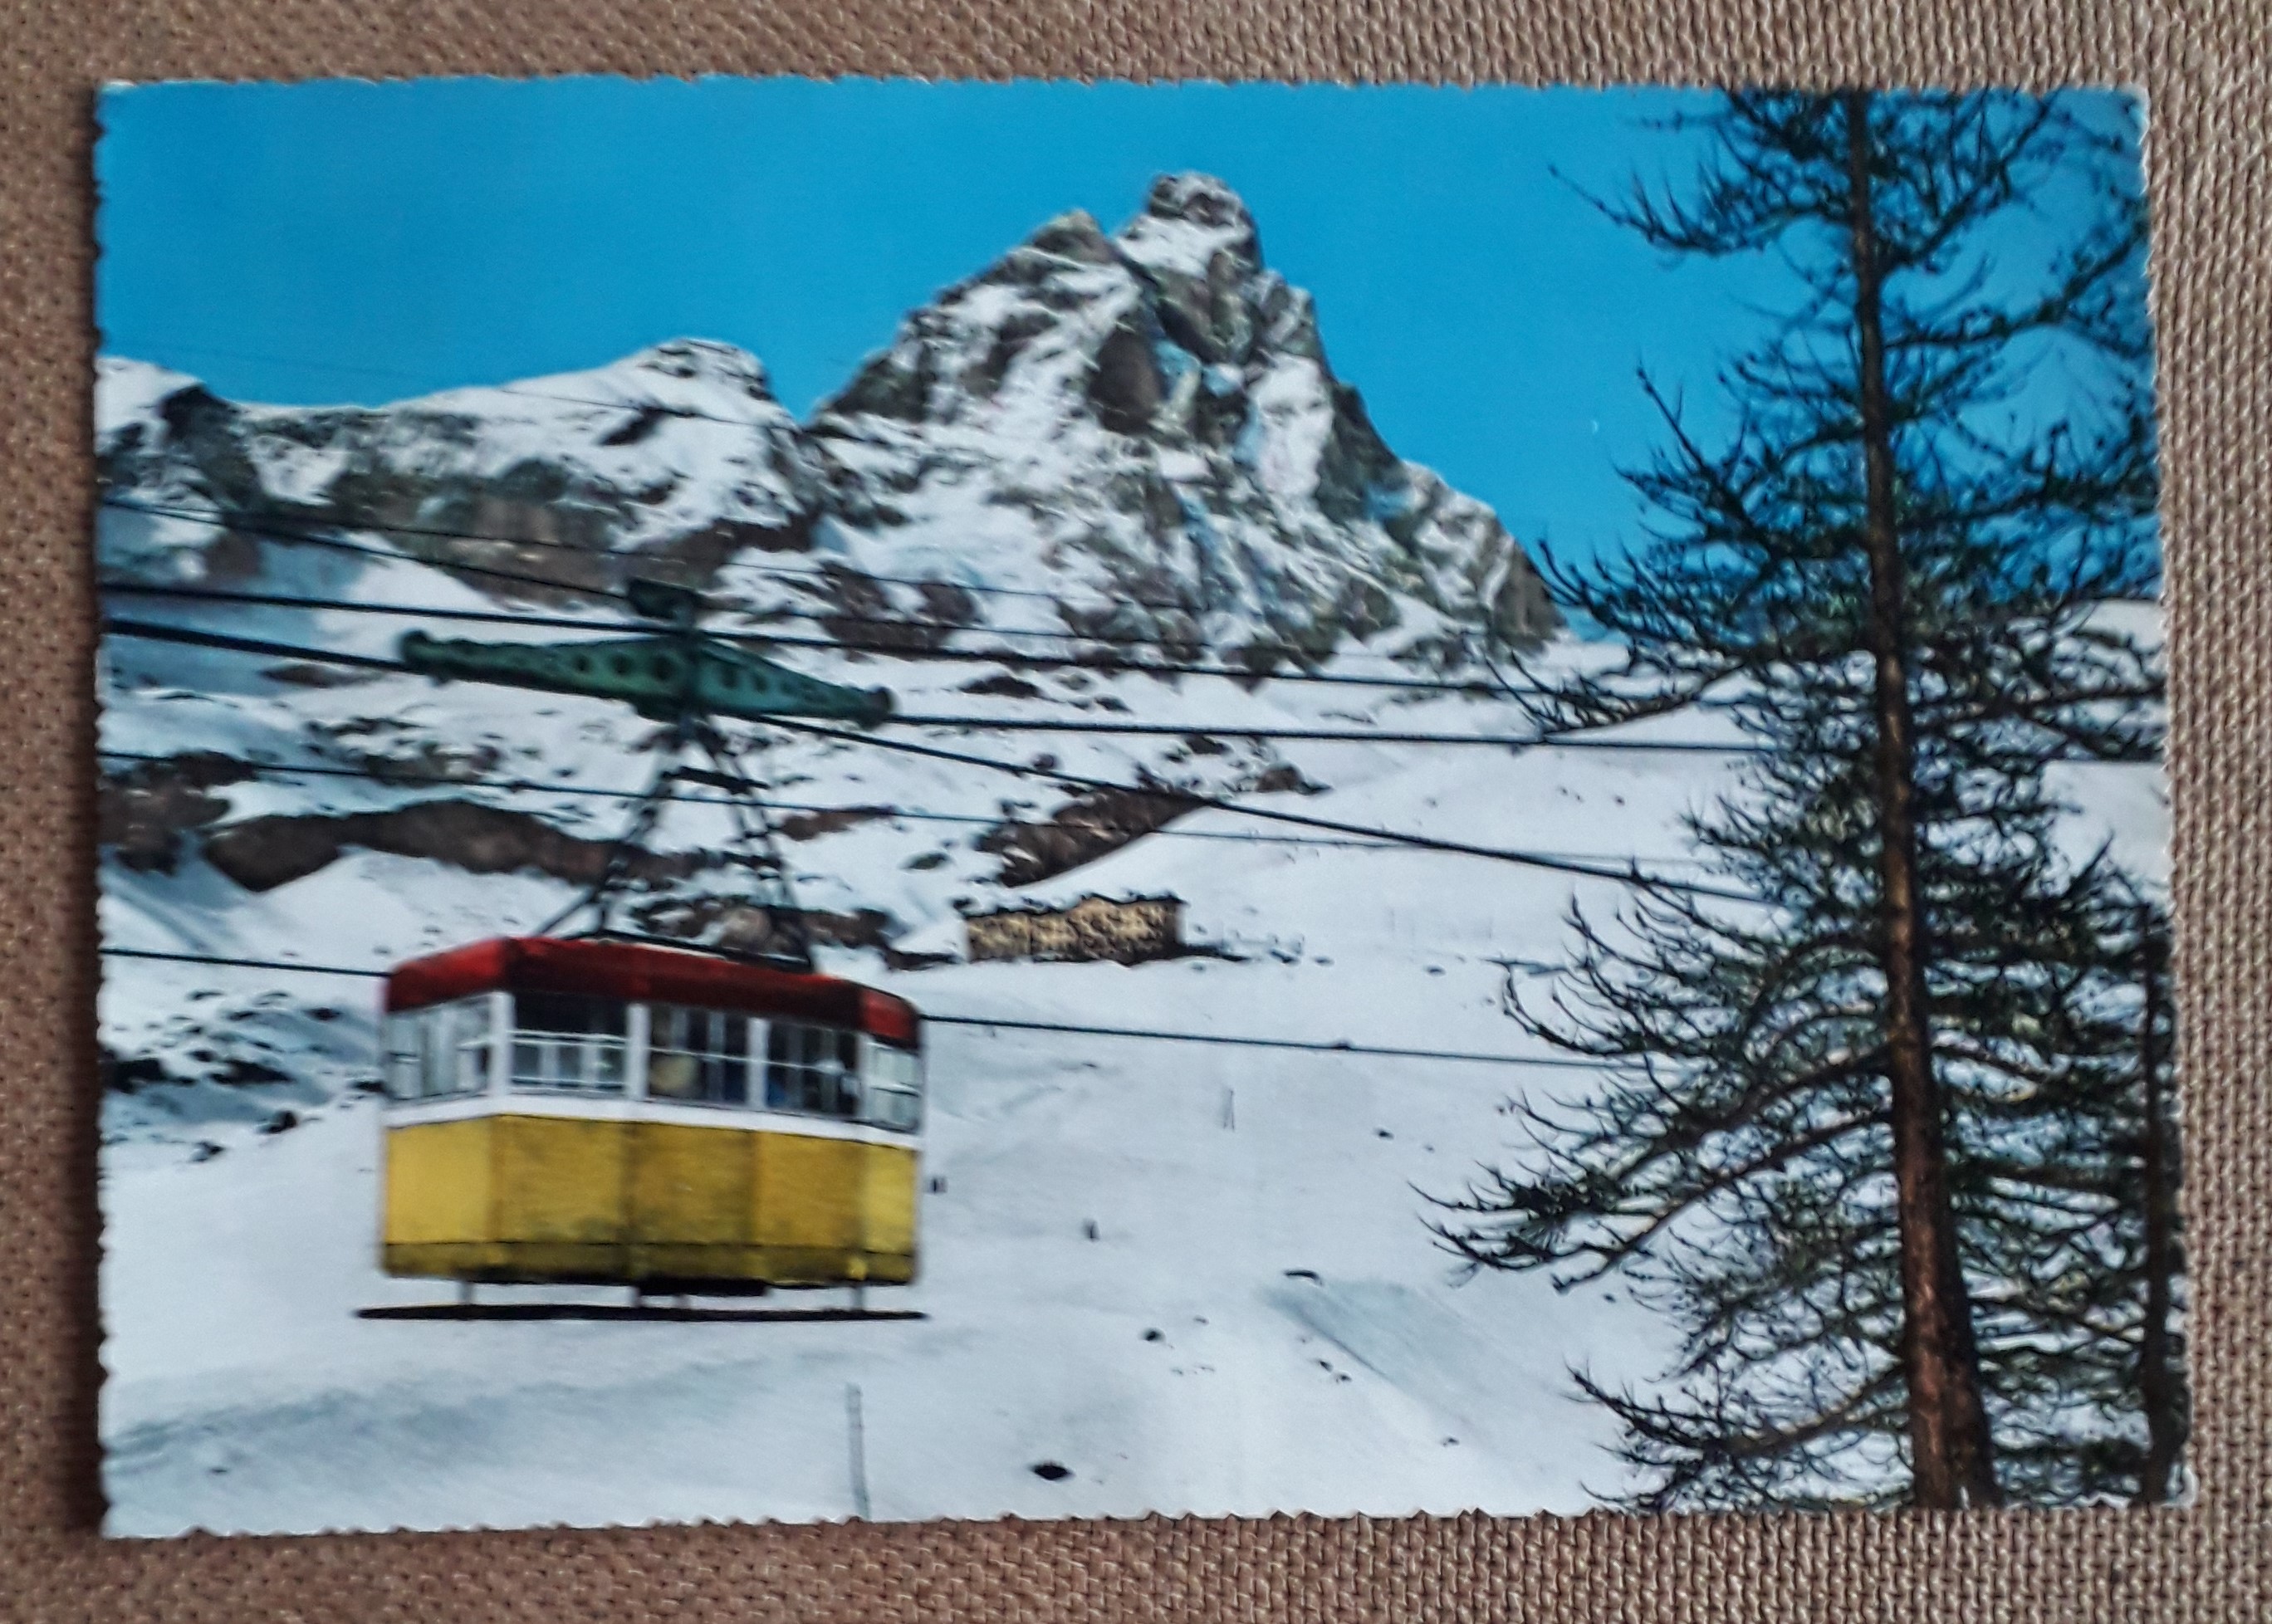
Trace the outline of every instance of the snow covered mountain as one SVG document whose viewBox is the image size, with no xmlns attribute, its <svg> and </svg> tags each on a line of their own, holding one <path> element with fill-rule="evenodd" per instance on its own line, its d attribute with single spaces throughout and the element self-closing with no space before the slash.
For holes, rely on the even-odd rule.
<svg viewBox="0 0 2272 1624">
<path fill-rule="evenodd" d="M 381 408 L 249 407 L 219 399 L 194 380 L 127 360 L 105 359 L 98 383 L 98 463 L 106 495 L 120 503 L 212 511 L 231 521 L 153 553 L 136 546 L 128 508 L 113 508 L 105 526 L 105 565 L 155 577 L 227 580 L 259 572 L 279 523 L 335 525 L 394 536 L 407 555 L 436 562 L 542 570 L 572 587 L 613 585 L 624 567 L 597 555 L 621 551 L 659 574 L 676 569 L 706 581 L 721 562 L 743 549 L 804 551 L 823 497 L 822 470 L 796 419 L 774 399 L 759 361 L 732 346 L 679 339 L 593 371 L 494 389 L 462 389 Z M 496 577 L 468 576 L 495 597 L 547 595 Z"/>
<path fill-rule="evenodd" d="M 1245 205 L 1218 181 L 1188 175 L 1160 179 L 1141 214 L 1113 235 L 1078 212 L 1050 221 L 999 260 L 907 317 L 897 339 L 803 427 L 772 396 L 761 362 L 729 345 L 678 339 L 594 371 L 442 394 L 379 409 L 243 407 L 190 381 L 130 362 L 107 361 L 99 396 L 104 488 L 122 502 L 219 510 L 240 522 L 151 555 L 113 526 L 105 561 L 111 569 L 219 580 L 252 573 L 264 524 L 316 521 L 388 532 L 410 555 L 603 586 L 630 570 L 673 575 L 760 612 L 833 608 L 848 641 L 882 617 L 943 626 L 988 621 L 1214 651 L 1257 667 L 1319 661 L 1356 642 L 1434 667 L 1461 665 L 1477 644 L 1536 646 L 1558 622 L 1528 558 L 1488 509 L 1389 450 L 1327 360 L 1312 299 L 1267 268 Z M 794 580 L 721 568 L 774 553 L 816 565 Z M 555 595 L 494 576 L 464 577 L 493 598 Z"/>
<path fill-rule="evenodd" d="M 1218 181 L 1188 175 L 1159 179 L 1141 215 L 1111 236 L 1080 211 L 1050 220 L 1016 250 L 906 318 L 895 343 L 818 411 L 812 436 L 830 470 L 831 514 L 841 526 L 890 534 L 893 557 L 1023 577 L 1037 564 L 1059 584 L 1056 612 L 1070 626 L 1224 650 L 1259 665 L 1327 657 L 1346 639 L 1384 642 L 1403 656 L 1454 665 L 1477 638 L 1533 646 L 1559 623 L 1528 560 L 1488 509 L 1391 451 L 1368 421 L 1359 394 L 1327 365 L 1312 298 L 1264 266 L 1256 227 L 1242 202 Z"/>
</svg>

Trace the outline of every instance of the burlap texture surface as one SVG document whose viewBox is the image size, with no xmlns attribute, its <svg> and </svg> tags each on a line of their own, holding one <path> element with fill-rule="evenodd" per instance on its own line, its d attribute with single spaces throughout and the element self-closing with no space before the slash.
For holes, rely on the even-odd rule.
<svg viewBox="0 0 2272 1624">
<path fill-rule="evenodd" d="M 4 0 L 0 19 L 0 1614 L 29 1619 L 1272 1619 L 2254 1620 L 2272 1617 L 2272 1386 L 2266 1362 L 2272 1131 L 2265 1084 L 2272 1009 L 2272 10 L 2261 4 L 2126 4 L 2120 0 L 1263 0 L 1106 4 L 1072 0 Z M 1745 1518 L 1170 1521 L 736 1528 L 124 1542 L 98 1537 L 94 996 L 90 415 L 93 91 L 108 78 L 710 72 L 981 77 L 1256 78 L 1618 82 L 2135 83 L 2149 89 L 2175 717 L 2179 958 L 2194 1274 L 2199 1505 L 2183 1512 Z"/>
</svg>

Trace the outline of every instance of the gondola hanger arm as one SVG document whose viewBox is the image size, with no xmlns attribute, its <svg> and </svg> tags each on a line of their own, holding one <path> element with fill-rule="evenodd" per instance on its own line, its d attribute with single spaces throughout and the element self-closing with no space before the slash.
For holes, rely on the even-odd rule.
<svg viewBox="0 0 2272 1624">
<path fill-rule="evenodd" d="M 399 644 L 400 658 L 407 668 L 438 680 L 473 682 L 619 701 L 653 719 L 666 721 L 721 716 L 758 720 L 788 715 L 873 726 L 891 715 L 894 701 L 888 689 L 864 689 L 812 678 L 698 629 L 700 599 L 694 593 L 658 583 L 633 582 L 630 596 L 637 612 L 671 629 L 651 635 L 557 643 L 437 638 L 413 630 Z"/>
</svg>

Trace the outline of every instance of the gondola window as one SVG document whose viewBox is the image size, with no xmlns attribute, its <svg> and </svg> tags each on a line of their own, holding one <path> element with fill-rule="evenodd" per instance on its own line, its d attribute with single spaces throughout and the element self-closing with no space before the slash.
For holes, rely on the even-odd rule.
<svg viewBox="0 0 2272 1624">
<path fill-rule="evenodd" d="M 749 1097 L 750 1018 L 744 1015 L 658 1004 L 652 1011 L 646 1091 L 654 1098 L 736 1105 L 746 1104 Z"/>
<path fill-rule="evenodd" d="M 860 1114 L 860 1087 L 857 1071 L 858 1039 L 855 1033 L 777 1020 L 768 1026 L 767 1041 L 766 1104 L 773 1108 L 827 1115 L 856 1118 Z"/>
<path fill-rule="evenodd" d="M 560 994 L 523 993 L 514 998 L 512 1081 L 517 1090 L 567 1090 L 620 1094 L 624 1090 L 628 1051 L 626 1007 L 618 1001 Z"/>
<path fill-rule="evenodd" d="M 489 998 L 477 996 L 388 1018 L 388 1085 L 396 1099 L 408 1099 L 482 1092 L 488 1084 L 490 1029 Z"/>
<path fill-rule="evenodd" d="M 871 1041 L 867 1045 L 869 1088 L 868 1120 L 881 1126 L 908 1131 L 916 1130 L 920 1121 L 921 1060 L 916 1053 Z"/>
</svg>

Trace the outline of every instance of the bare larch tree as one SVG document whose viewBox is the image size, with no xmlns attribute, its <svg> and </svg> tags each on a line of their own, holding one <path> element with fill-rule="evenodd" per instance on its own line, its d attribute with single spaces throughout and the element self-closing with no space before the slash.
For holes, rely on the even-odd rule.
<svg viewBox="0 0 2272 1624">
<path fill-rule="evenodd" d="M 1774 256 L 1788 272 L 1790 309 L 1719 381 L 1733 428 L 1711 436 L 1645 376 L 1669 443 L 1631 478 L 1655 516 L 1646 541 L 1618 559 L 1545 566 L 1561 607 L 1618 654 L 1580 676 L 1529 661 L 1521 700 L 1548 732 L 1615 726 L 1710 702 L 1759 752 L 1723 801 L 1689 821 L 1699 851 L 1759 900 L 1747 907 L 1646 887 L 1610 921 L 1573 910 L 1576 956 L 1544 999 L 1512 989 L 1517 1018 L 1559 1048 L 1603 1060 L 1608 1083 L 1588 1099 L 1523 1107 L 1527 1150 L 1444 1203 L 1439 1236 L 1475 1267 L 1555 1269 L 1564 1281 L 1622 1268 L 1663 1298 L 1687 1336 L 1672 1397 L 1591 1391 L 1622 1418 L 1649 1504 L 1836 1503 L 1900 1497 L 1929 1508 L 2171 1494 L 2183 1405 L 2171 1354 L 2176 1257 L 2156 912 L 2111 850 L 2074 852 L 2066 774 L 2157 758 L 2163 690 L 2157 636 L 2134 604 L 2157 587 L 2154 453 L 2134 129 L 2109 98 L 1849 93 L 1735 94 L 1669 127 L 1702 145 L 1698 171 L 1677 195 L 1639 185 L 1605 212 L 1673 255 Z"/>
</svg>

